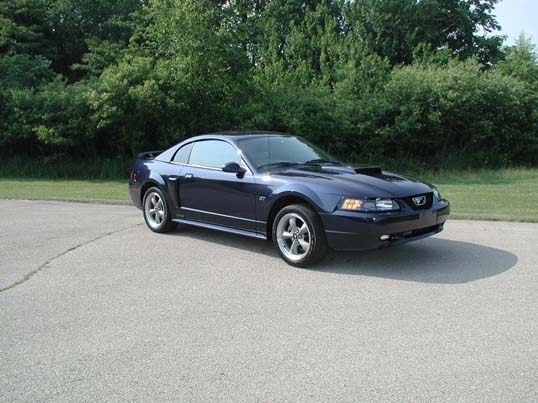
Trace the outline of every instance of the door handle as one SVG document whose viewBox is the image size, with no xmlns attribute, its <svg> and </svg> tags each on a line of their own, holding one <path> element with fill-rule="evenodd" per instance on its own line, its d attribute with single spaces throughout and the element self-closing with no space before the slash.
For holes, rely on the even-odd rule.
<svg viewBox="0 0 538 403">
<path fill-rule="evenodd" d="M 189 173 L 188 173 L 186 174 L 185 175 L 185 179 L 189 180 L 193 178 L 193 174 Z"/>
</svg>

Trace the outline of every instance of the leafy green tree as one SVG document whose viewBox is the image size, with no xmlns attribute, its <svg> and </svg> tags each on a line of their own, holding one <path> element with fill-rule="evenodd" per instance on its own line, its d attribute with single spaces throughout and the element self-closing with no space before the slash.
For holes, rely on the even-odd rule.
<svg viewBox="0 0 538 403">
<path fill-rule="evenodd" d="M 33 56 L 25 54 L 16 54 L 18 55 L 0 57 L 0 93 L 16 88 L 37 88 L 42 84 L 54 80 L 55 74 L 50 68 L 50 61 L 40 56 Z"/>
<path fill-rule="evenodd" d="M 506 60 L 499 63 L 499 67 L 500 71 L 506 74 L 520 79 L 529 83 L 536 88 L 538 87 L 538 54 L 535 45 L 523 34 L 521 34 L 515 44 L 506 50 L 507 55 Z"/>
<path fill-rule="evenodd" d="M 412 63 L 412 51 L 418 42 L 419 19 L 417 2 L 413 0 L 363 0 L 348 3 L 345 16 L 346 26 L 349 33 L 356 41 L 362 43 L 372 52 L 383 58 L 387 58 L 393 64 Z"/>
<path fill-rule="evenodd" d="M 484 64 L 495 64 L 502 56 L 501 48 L 503 40 L 501 36 L 492 34 L 498 31 L 500 27 L 493 13 L 495 6 L 500 0 L 422 0 L 417 3 L 420 30 L 417 36 L 418 41 L 429 44 L 433 49 L 448 47 L 461 61 L 473 56 Z"/>
<path fill-rule="evenodd" d="M 49 59 L 53 58 L 55 54 L 54 46 L 47 18 L 48 8 L 48 0 L 3 0 L 0 4 L 0 55 L 10 55 L 21 54 L 40 55 Z"/>
<path fill-rule="evenodd" d="M 19 91 L 26 91 L 30 97 L 42 84 L 46 84 L 54 79 L 55 74 L 50 67 L 50 61 L 40 56 L 35 56 L 24 54 L 16 54 L 11 56 L 0 56 L 0 146 L 11 146 L 19 143 L 18 139 L 25 136 L 14 124 L 13 120 L 22 116 L 13 114 L 13 99 Z"/>
<path fill-rule="evenodd" d="M 476 57 L 483 63 L 493 63 L 501 57 L 502 38 L 491 34 L 500 28 L 493 14 L 494 6 L 499 0 L 363 0 L 348 3 L 346 15 L 346 24 L 356 39 L 363 42 L 375 53 L 390 60 L 393 65 L 402 63 L 407 64 L 413 62 L 413 50 L 423 42 L 433 49 L 442 49 L 446 47 L 451 50 L 452 54 L 463 60 L 469 57 Z"/>
<path fill-rule="evenodd" d="M 72 69 L 85 77 L 96 77 L 100 76 L 104 69 L 110 66 L 117 64 L 122 57 L 126 50 L 126 46 L 121 43 L 114 42 L 107 40 L 101 40 L 93 38 L 86 41 L 89 50 L 82 56 L 81 62 L 73 65 Z"/>
<path fill-rule="evenodd" d="M 109 68 L 104 71 L 99 82 L 99 88 L 91 96 L 90 100 L 98 128 L 108 135 L 101 141 L 117 153 L 134 153 L 148 147 L 153 148 L 165 142 L 159 137 L 167 121 L 166 109 L 172 105 L 167 104 L 168 100 L 160 88 L 153 60 L 143 57 L 128 57 L 115 66 Z M 159 131 L 159 121 L 162 125 Z"/>
<path fill-rule="evenodd" d="M 170 142 L 192 134 L 212 130 L 229 129 L 240 126 L 242 111 L 241 105 L 251 98 L 251 75 L 249 61 L 236 36 L 228 34 L 225 29 L 223 12 L 210 1 L 178 0 L 155 0 L 148 6 L 146 18 L 151 22 L 144 25 L 141 31 L 135 33 L 135 38 L 127 55 L 118 65 L 105 69 L 101 78 L 101 85 L 94 104 L 99 128 L 117 134 L 116 143 L 130 146 L 134 150 L 153 145 L 165 146 Z"/>
<path fill-rule="evenodd" d="M 533 155 L 538 149 L 536 110 L 538 97 L 535 92 L 529 91 L 525 83 L 515 78 L 505 76 L 497 71 L 484 72 L 479 64 L 473 61 L 461 62 L 454 61 L 447 66 L 433 65 L 408 66 L 395 69 L 383 91 L 376 94 L 374 102 L 370 103 L 371 112 L 364 123 L 369 131 L 362 130 L 362 135 L 366 136 L 373 149 L 383 150 L 383 155 L 405 156 L 432 162 L 442 156 L 472 157 L 472 161 L 466 161 L 476 166 L 499 165 L 537 161 Z"/>
<path fill-rule="evenodd" d="M 63 78 L 59 78 L 41 87 L 39 91 L 34 91 L 27 89 L 19 89 L 11 91 L 6 107 L 6 119 L 4 123 L 3 141 L 8 143 L 12 149 L 20 151 L 24 150 L 36 153 L 48 153 L 81 155 L 88 158 L 97 156 L 97 150 L 95 142 L 95 126 L 92 121 L 88 95 L 90 91 L 91 84 L 82 84 L 68 85 Z"/>
<path fill-rule="evenodd" d="M 208 131 L 250 128 L 281 130 L 300 134 L 348 160 L 403 159 L 433 163 L 453 156 L 475 165 L 536 163 L 538 123 L 538 74 L 536 50 L 529 40 L 522 38 L 512 47 L 502 49 L 494 9 L 497 0 L 25 0 L 0 1 L 0 147 L 22 153 L 84 156 L 133 154 L 141 150 L 165 147 L 190 135 Z"/>
<path fill-rule="evenodd" d="M 306 83 L 314 81 L 320 81 L 327 85 L 332 85 L 336 79 L 336 71 L 341 62 L 343 41 L 341 20 L 340 20 L 343 2 L 339 1 L 322 0 L 315 6 L 306 9 L 303 21 L 294 25 L 286 41 L 286 51 L 284 58 L 288 67 L 293 70 L 300 71 Z"/>
<path fill-rule="evenodd" d="M 95 56 L 87 56 L 85 60 L 86 71 L 94 65 L 88 60 L 100 59 L 96 67 L 101 70 L 103 62 L 108 62 L 111 57 L 102 57 L 103 52 L 110 56 L 110 50 L 118 50 L 118 47 L 126 47 L 133 30 L 133 22 L 132 15 L 143 6 L 144 1 L 136 0 L 119 0 L 115 1 L 103 0 L 53 0 L 50 5 L 47 15 L 49 24 L 54 36 L 57 55 L 53 60 L 53 65 L 56 71 L 73 78 L 80 78 L 78 74 L 73 75 L 72 66 L 80 63 L 87 52 L 95 53 Z"/>
</svg>

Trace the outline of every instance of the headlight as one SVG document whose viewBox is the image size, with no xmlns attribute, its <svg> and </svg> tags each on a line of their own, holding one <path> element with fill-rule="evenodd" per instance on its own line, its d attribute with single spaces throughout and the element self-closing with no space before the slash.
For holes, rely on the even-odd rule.
<svg viewBox="0 0 538 403">
<path fill-rule="evenodd" d="M 345 199 L 341 205 L 341 209 L 347 210 L 358 211 L 390 211 L 399 210 L 400 208 L 399 204 L 395 200 L 389 199 L 383 199 L 379 198 L 377 199 Z"/>
</svg>

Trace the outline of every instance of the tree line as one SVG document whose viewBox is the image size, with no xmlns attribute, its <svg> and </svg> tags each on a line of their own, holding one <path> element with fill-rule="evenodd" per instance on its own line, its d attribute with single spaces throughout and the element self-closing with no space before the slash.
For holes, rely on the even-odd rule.
<svg viewBox="0 0 538 403">
<path fill-rule="evenodd" d="M 468 166 L 536 165 L 538 161 L 538 55 L 532 42 L 523 36 L 512 46 L 505 46 L 494 12 L 496 0 L 76 0 L 3 0 L 0 4 L 0 146 L 5 153 L 80 158 L 127 156 L 143 150 L 163 148 L 195 134 L 213 131 L 251 129 L 283 131 L 301 135 L 347 161 L 410 160 L 433 166 L 449 163 Z"/>
</svg>

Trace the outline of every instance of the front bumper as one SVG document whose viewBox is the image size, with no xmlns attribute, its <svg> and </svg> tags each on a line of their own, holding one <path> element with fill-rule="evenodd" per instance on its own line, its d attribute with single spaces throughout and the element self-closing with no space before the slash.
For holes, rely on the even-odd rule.
<svg viewBox="0 0 538 403">
<path fill-rule="evenodd" d="M 351 251 L 375 249 L 400 244 L 417 240 L 442 232 L 444 224 L 450 215 L 450 207 L 447 200 L 439 200 L 429 210 L 415 210 L 407 209 L 395 212 L 375 213 L 366 213 L 338 210 L 332 213 L 321 213 L 320 216 L 324 225 L 327 240 L 329 245 L 332 249 L 344 251 Z M 383 235 L 388 239 L 380 240 Z"/>
</svg>

